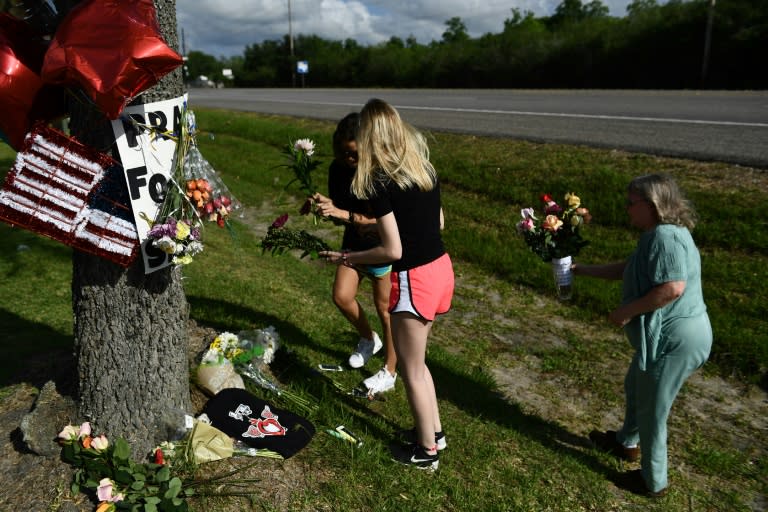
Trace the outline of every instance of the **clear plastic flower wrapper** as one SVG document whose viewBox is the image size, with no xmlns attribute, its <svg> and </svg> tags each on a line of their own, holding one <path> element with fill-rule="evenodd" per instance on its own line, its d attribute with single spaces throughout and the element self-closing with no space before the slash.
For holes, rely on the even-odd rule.
<svg viewBox="0 0 768 512">
<path fill-rule="evenodd" d="M 242 378 L 233 365 L 231 361 L 225 359 L 221 362 L 205 361 L 198 367 L 197 376 L 197 384 L 210 394 L 214 395 L 223 389 L 232 388 L 244 389 L 245 385 Z"/>
<path fill-rule="evenodd" d="M 185 156 L 184 166 L 185 194 L 195 208 L 198 215 L 204 221 L 214 222 L 221 227 L 226 227 L 230 214 L 241 209 L 242 205 L 231 193 L 211 164 L 203 157 L 196 145 L 192 143 Z"/>
<path fill-rule="evenodd" d="M 266 368 L 274 359 L 276 351 L 280 348 L 280 335 L 272 325 L 267 328 L 241 331 L 236 335 L 229 332 L 223 332 L 216 337 L 204 354 L 198 370 L 198 383 L 213 394 L 212 388 L 222 389 L 226 388 L 225 382 L 232 382 L 232 372 L 240 381 L 244 378 L 256 385 L 288 400 L 304 411 L 310 411 L 314 408 L 308 400 L 281 388 L 269 377 Z M 237 384 L 229 386 L 242 389 L 246 386 Z"/>
</svg>

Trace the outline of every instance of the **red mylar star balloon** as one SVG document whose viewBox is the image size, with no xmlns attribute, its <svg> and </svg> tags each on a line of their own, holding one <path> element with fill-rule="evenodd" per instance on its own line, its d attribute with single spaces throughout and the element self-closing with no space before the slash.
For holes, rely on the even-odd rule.
<svg viewBox="0 0 768 512">
<path fill-rule="evenodd" d="M 19 150 L 26 134 L 37 120 L 47 121 L 63 115 L 65 107 L 63 90 L 57 87 L 45 86 L 39 74 L 46 49 L 48 44 L 23 21 L 2 12 L 0 16 L 0 131 L 14 149 Z"/>
<path fill-rule="evenodd" d="M 78 83 L 109 119 L 116 119 L 131 99 L 158 82 L 160 78 L 182 64 L 183 60 L 176 52 L 169 48 L 161 37 L 152 0 L 86 0 L 73 8 L 61 22 L 46 53 L 41 76 L 46 83 L 65 84 Z"/>
</svg>

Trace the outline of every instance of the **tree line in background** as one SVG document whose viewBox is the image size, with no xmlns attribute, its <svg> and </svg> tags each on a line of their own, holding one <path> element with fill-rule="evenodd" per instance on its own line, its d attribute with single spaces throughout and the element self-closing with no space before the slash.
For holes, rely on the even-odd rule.
<svg viewBox="0 0 768 512">
<path fill-rule="evenodd" d="M 296 85 L 296 60 L 309 61 L 309 71 L 303 83 L 313 87 L 560 88 L 765 89 L 768 85 L 768 69 L 765 52 L 768 47 L 768 0 L 722 0 L 715 6 L 714 0 L 672 0 L 661 6 L 654 0 L 634 0 L 628 6 L 625 18 L 610 17 L 606 6 L 599 1 L 563 0 L 551 17 L 540 17 L 512 8 L 501 33 L 488 33 L 477 38 L 470 37 L 463 21 L 458 16 L 447 20 L 442 40 L 420 45 L 413 35 L 405 40 L 393 36 L 386 42 L 372 46 L 362 46 L 354 40 L 337 41 L 324 39 L 315 35 L 298 35 L 294 42 L 294 57 L 290 55 L 289 36 L 247 46 L 243 56 L 219 59 L 198 51 L 188 53 L 187 77 L 203 75 L 235 87 L 283 87 Z M 223 68 L 232 69 L 233 77 L 227 80 L 222 78 Z"/>
</svg>

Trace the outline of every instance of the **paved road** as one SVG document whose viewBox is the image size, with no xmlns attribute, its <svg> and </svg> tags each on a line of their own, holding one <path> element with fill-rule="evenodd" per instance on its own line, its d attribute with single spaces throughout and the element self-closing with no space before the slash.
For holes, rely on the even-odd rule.
<svg viewBox="0 0 768 512">
<path fill-rule="evenodd" d="M 558 142 L 704 160 L 724 161 L 753 167 L 768 168 L 768 91 L 742 92 L 698 91 L 484 90 L 353 89 L 191 89 L 190 105 L 333 120 L 337 120 L 350 111 L 359 110 L 369 98 L 378 97 L 396 106 L 404 118 L 419 128 L 515 138 L 541 142 Z"/>
</svg>

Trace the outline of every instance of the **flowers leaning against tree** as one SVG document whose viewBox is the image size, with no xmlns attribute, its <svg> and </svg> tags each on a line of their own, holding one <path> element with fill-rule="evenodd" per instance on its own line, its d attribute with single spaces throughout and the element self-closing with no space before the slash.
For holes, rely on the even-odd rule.
<svg viewBox="0 0 768 512">
<path fill-rule="evenodd" d="M 588 209 L 582 206 L 580 198 L 572 193 L 566 193 L 564 206 L 559 205 L 549 194 L 542 194 L 541 199 L 544 204 L 543 217 L 537 217 L 533 208 L 525 208 L 521 210 L 522 220 L 516 224 L 518 233 L 522 235 L 529 248 L 545 262 L 576 255 L 589 243 L 581 237 L 581 227 L 591 221 L 591 215 Z"/>
</svg>

